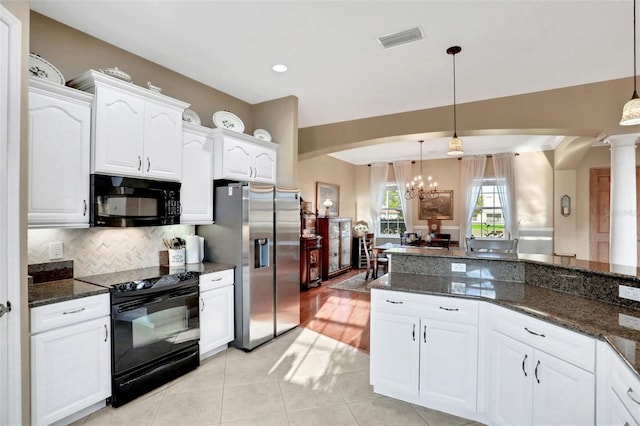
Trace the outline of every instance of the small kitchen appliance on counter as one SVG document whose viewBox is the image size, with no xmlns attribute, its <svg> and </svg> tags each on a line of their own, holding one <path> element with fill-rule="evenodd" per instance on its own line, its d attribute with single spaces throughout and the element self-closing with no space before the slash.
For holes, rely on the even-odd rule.
<svg viewBox="0 0 640 426">
<path fill-rule="evenodd" d="M 199 367 L 199 341 L 200 335 L 199 312 L 199 272 L 170 273 L 169 267 L 151 267 L 146 268 L 77 278 L 78 280 L 109 288 L 111 300 L 112 344 L 112 406 L 117 407 L 190 371 Z"/>
</svg>

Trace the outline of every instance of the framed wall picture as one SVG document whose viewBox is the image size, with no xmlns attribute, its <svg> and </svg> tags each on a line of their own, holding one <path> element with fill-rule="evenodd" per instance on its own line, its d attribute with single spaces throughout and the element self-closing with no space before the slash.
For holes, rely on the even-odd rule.
<svg viewBox="0 0 640 426">
<path fill-rule="evenodd" d="M 327 207 L 325 203 L 329 199 L 331 202 L 329 208 L 330 216 L 339 216 L 339 185 L 317 182 L 316 185 L 316 205 L 320 216 L 326 216 L 326 209 Z"/>
<path fill-rule="evenodd" d="M 433 218 L 443 220 L 449 220 L 453 219 L 453 190 L 436 190 L 437 197 L 431 198 L 427 198 L 423 201 L 419 201 L 419 220 L 426 220 Z"/>
</svg>

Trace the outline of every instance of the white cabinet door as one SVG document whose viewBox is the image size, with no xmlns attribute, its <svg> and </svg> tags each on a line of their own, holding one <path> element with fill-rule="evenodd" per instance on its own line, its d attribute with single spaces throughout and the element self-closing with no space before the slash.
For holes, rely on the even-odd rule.
<svg viewBox="0 0 640 426">
<path fill-rule="evenodd" d="M 488 348 L 491 352 L 490 357 L 489 376 L 489 413 L 492 424 L 501 425 L 532 425 L 532 386 L 531 379 L 534 373 L 534 367 L 533 350 L 529 346 L 495 331 L 491 331 Z"/>
<path fill-rule="evenodd" d="M 535 350 L 535 358 L 534 373 L 532 378 L 533 384 L 533 424 L 546 426 L 581 425 L 593 425 L 595 421 L 595 380 L 594 375 L 573 365 L 540 351 Z"/>
<path fill-rule="evenodd" d="M 182 111 L 153 102 L 147 101 L 145 105 L 144 142 L 143 176 L 167 180 L 180 181 L 182 173 Z"/>
<path fill-rule="evenodd" d="M 200 353 L 204 355 L 211 351 L 224 346 L 234 339 L 234 286 L 228 286 L 207 291 L 201 292 L 200 298 Z"/>
<path fill-rule="evenodd" d="M 103 317 L 31 336 L 31 378 L 32 406 L 32 425 L 43 425 L 52 423 L 111 396 L 111 368 L 110 317 Z"/>
<path fill-rule="evenodd" d="M 276 183 L 277 166 L 276 158 L 277 154 L 276 151 L 265 147 L 255 146 L 253 149 L 253 163 L 254 171 L 253 180 L 256 181 L 268 183 Z"/>
<path fill-rule="evenodd" d="M 89 191 L 91 110 L 89 101 L 81 102 L 71 99 L 67 100 L 58 96 L 49 96 L 33 89 L 29 92 L 29 207 L 28 218 L 30 227 L 49 226 L 89 227 Z"/>
<path fill-rule="evenodd" d="M 638 426 L 638 424 L 616 394 L 612 389 L 607 389 L 605 397 L 607 401 L 604 416 L 604 424 L 609 425 Z"/>
<path fill-rule="evenodd" d="M 420 348 L 419 335 L 419 318 L 410 316 L 371 311 L 371 339 L 370 374 L 371 384 L 376 388 L 376 392 L 398 396 L 418 397 L 419 363 L 419 352 Z"/>
<path fill-rule="evenodd" d="M 211 224 L 213 220 L 213 143 L 206 133 L 186 130 L 183 132 L 182 177 L 180 194 L 182 209 L 180 220 L 181 224 Z"/>
<path fill-rule="evenodd" d="M 101 86 L 96 89 L 95 110 L 94 151 L 92 172 L 123 175 L 142 176 L 145 114 L 145 101 L 138 96 L 107 87 Z"/>
<path fill-rule="evenodd" d="M 253 177 L 253 163 L 252 159 L 253 151 L 252 146 L 248 143 L 227 137 L 226 136 L 223 143 L 222 174 L 224 177 L 232 179 L 249 180 Z"/>
<path fill-rule="evenodd" d="M 422 318 L 420 327 L 420 398 L 430 405 L 435 404 L 444 407 L 453 407 L 476 412 L 478 335 L 478 330 L 476 325 L 463 324 Z"/>
</svg>

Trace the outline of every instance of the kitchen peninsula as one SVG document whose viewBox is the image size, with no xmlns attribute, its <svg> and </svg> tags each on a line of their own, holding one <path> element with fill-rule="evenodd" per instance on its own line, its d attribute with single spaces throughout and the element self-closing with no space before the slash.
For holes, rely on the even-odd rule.
<svg viewBox="0 0 640 426">
<path fill-rule="evenodd" d="M 465 251 L 400 248 L 387 251 L 391 258 L 391 272 L 372 284 L 371 309 L 371 382 L 376 392 L 421 405 L 493 424 L 615 424 L 622 418 L 632 424 L 640 419 L 640 376 L 640 358 L 637 351 L 640 346 L 640 302 L 618 297 L 618 286 L 640 287 L 636 269 L 560 257 L 533 255 L 501 257 L 495 254 L 469 255 Z"/>
</svg>

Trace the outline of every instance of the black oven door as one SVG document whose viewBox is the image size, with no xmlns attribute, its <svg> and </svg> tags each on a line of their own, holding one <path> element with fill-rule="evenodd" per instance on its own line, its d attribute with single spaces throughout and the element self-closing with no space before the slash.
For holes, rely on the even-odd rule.
<svg viewBox="0 0 640 426">
<path fill-rule="evenodd" d="M 138 368 L 143 368 L 184 349 L 198 344 L 200 335 L 199 322 L 199 287 L 194 286 L 147 295 L 112 305 L 113 345 L 113 375 L 117 376 Z"/>
</svg>

